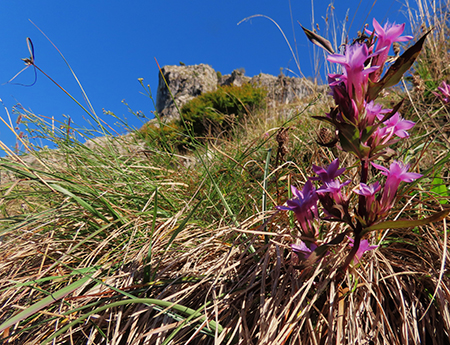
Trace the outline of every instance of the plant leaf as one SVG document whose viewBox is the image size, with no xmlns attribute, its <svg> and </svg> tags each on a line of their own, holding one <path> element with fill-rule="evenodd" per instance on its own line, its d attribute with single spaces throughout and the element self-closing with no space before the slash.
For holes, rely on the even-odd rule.
<svg viewBox="0 0 450 345">
<path fill-rule="evenodd" d="M 332 54 L 334 54 L 335 53 L 330 42 L 326 39 L 319 35 L 305 28 L 299 23 L 306 35 L 309 40 L 314 44 L 326 50 Z"/>
<path fill-rule="evenodd" d="M 311 117 L 320 121 L 327 122 L 334 125 L 335 124 L 333 120 L 331 118 L 323 116 L 313 116 Z"/>
<path fill-rule="evenodd" d="M 60 299 L 64 297 L 77 289 L 90 280 L 90 277 L 85 277 L 55 292 L 29 307 L 13 317 L 9 319 L 0 325 L 0 332 L 8 328 L 30 316 L 36 313 L 47 306 Z"/>
<path fill-rule="evenodd" d="M 375 99 L 378 95 L 381 90 L 388 87 L 392 86 L 398 83 L 403 75 L 412 65 L 421 51 L 426 37 L 431 31 L 429 31 L 421 37 L 417 42 L 403 53 L 395 62 L 389 69 L 380 81 L 376 83 L 371 83 L 369 90 L 369 97 L 368 102 Z"/>
<path fill-rule="evenodd" d="M 109 223 L 108 219 L 99 212 L 90 204 L 86 201 L 80 197 L 69 191 L 63 187 L 57 184 L 52 183 L 51 186 L 56 190 L 72 198 L 81 206 L 91 213 L 103 220 Z"/>
<path fill-rule="evenodd" d="M 438 177 L 434 177 L 432 183 L 433 188 L 431 188 L 431 192 L 432 192 L 436 194 L 441 198 L 439 200 L 440 204 L 447 204 L 448 202 L 449 195 L 449 191 L 442 178 Z"/>
<path fill-rule="evenodd" d="M 340 123 L 338 127 L 339 133 L 339 139 L 342 147 L 345 151 L 354 153 L 360 158 L 366 156 L 369 152 L 370 148 L 365 146 L 361 144 L 360 135 L 359 129 L 355 125 L 347 123 Z"/>
<path fill-rule="evenodd" d="M 450 212 L 450 208 L 449 208 L 442 211 L 434 213 L 433 215 L 427 218 L 422 219 L 418 220 L 407 220 L 387 221 L 376 224 L 366 228 L 362 231 L 365 233 L 376 230 L 394 229 L 414 227 L 424 225 L 426 225 L 430 223 L 439 221 L 445 218 Z"/>
</svg>

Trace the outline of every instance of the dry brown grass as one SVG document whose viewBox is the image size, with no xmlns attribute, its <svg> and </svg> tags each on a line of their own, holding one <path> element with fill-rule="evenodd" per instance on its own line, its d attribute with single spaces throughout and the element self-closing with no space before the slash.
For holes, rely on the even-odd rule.
<svg viewBox="0 0 450 345">
<path fill-rule="evenodd" d="M 254 217 L 243 222 L 240 227 L 202 228 L 187 226 L 176 238 L 173 249 L 166 250 L 175 220 L 159 223 L 153 237 L 154 261 L 161 261 L 154 282 L 142 285 L 143 260 L 148 250 L 144 235 L 137 244 L 131 237 L 123 257 L 109 257 L 106 239 L 103 243 L 86 242 L 85 246 L 74 249 L 72 241 L 54 241 L 53 232 L 43 232 L 39 226 L 17 229 L 20 234 L 1 244 L 1 281 L 2 291 L 0 320 L 5 319 L 45 295 L 41 290 L 53 291 L 66 283 L 68 278 L 55 279 L 39 285 L 31 282 L 45 277 L 62 276 L 73 271 L 63 267 L 73 261 L 78 262 L 77 268 L 90 267 L 95 256 L 97 262 L 105 262 L 101 270 L 94 275 L 104 283 L 97 285 L 87 284 L 46 311 L 42 311 L 17 327 L 10 329 L 7 343 L 39 344 L 55 330 L 90 310 L 128 298 L 116 289 L 140 298 L 154 298 L 182 305 L 198 311 L 209 321 L 219 322 L 223 329 L 222 333 L 211 331 L 204 319 L 194 320 L 184 325 L 177 317 L 150 304 L 132 303 L 95 313 L 86 321 L 76 324 L 57 339 L 56 344 L 102 344 L 107 339 L 110 344 L 159 344 L 178 327 L 183 326 L 173 339 L 176 344 L 198 343 L 281 344 L 362 344 L 372 341 L 376 344 L 448 344 L 450 325 L 450 277 L 443 265 L 448 258 L 443 235 L 447 231 L 445 222 L 416 231 L 390 231 L 386 238 L 390 242 L 366 256 L 362 264 L 351 268 L 342 280 L 336 279 L 347 249 L 337 247 L 322 261 L 301 271 L 294 268 L 288 244 L 294 241 L 288 228 L 277 225 L 283 223 L 276 214 L 269 228 L 270 241 L 266 246 L 261 231 L 256 231 L 262 217 Z M 149 232 L 150 225 L 136 219 L 131 226 L 142 235 Z M 107 271 L 118 260 L 123 261 L 119 270 Z M 257 253 L 249 254 L 248 249 L 251 242 Z M 111 233 L 111 237 L 120 236 L 120 228 Z M 28 283 L 28 286 L 16 287 L 19 283 Z M 244 242 L 242 233 L 250 237 Z"/>
</svg>

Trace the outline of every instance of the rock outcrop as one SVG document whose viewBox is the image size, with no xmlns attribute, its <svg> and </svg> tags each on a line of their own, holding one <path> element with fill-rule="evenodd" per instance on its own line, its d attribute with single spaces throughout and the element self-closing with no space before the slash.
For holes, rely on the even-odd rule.
<svg viewBox="0 0 450 345">
<path fill-rule="evenodd" d="M 177 106 L 180 108 L 190 100 L 195 97 L 203 93 L 216 90 L 218 83 L 218 79 L 217 74 L 211 66 L 204 64 L 189 66 L 164 66 L 159 75 L 159 83 L 157 93 L 156 110 L 159 115 L 166 120 L 171 120 L 179 117 L 179 115 L 170 93 L 166 86 L 166 82 L 175 100 Z"/>
<path fill-rule="evenodd" d="M 268 107 L 274 107 L 280 104 L 289 104 L 295 102 L 311 95 L 316 92 L 314 83 L 307 79 L 303 78 L 288 77 L 283 75 L 276 77 L 272 75 L 262 73 L 253 77 L 245 76 L 243 71 L 239 69 L 235 70 L 229 75 L 224 75 L 219 78 L 212 67 L 204 64 L 189 66 L 166 66 L 162 68 L 162 72 L 164 79 L 160 73 L 157 94 L 156 111 L 163 119 L 168 121 L 180 118 L 175 105 L 176 102 L 179 108 L 195 97 L 203 93 L 216 90 L 218 86 L 231 85 L 241 86 L 246 83 L 251 83 L 257 86 L 264 88 L 268 91 L 267 101 Z M 166 81 L 175 99 L 175 103 L 174 102 L 167 88 L 165 81 Z"/>
</svg>

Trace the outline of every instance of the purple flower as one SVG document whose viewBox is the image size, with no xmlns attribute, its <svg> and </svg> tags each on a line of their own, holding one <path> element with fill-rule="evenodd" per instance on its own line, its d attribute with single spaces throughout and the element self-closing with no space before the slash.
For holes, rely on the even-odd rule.
<svg viewBox="0 0 450 345">
<path fill-rule="evenodd" d="M 336 54 L 329 55 L 327 59 L 328 61 L 340 64 L 345 68 L 340 78 L 345 84 L 347 88 L 347 92 L 350 97 L 355 100 L 355 101 L 358 106 L 363 104 L 364 97 L 367 90 L 368 80 L 369 74 L 377 70 L 379 66 L 374 66 L 366 68 L 365 63 L 369 57 L 374 55 L 369 55 L 369 51 L 366 44 L 355 43 L 351 45 L 347 45 L 344 55 Z"/>
<path fill-rule="evenodd" d="M 416 124 L 412 121 L 406 120 L 402 118 L 398 112 L 393 115 L 393 116 L 383 123 L 384 127 L 378 127 L 372 136 L 375 146 L 381 145 L 392 144 L 399 140 L 390 141 L 393 136 L 395 135 L 400 138 L 404 138 L 409 136 L 408 130 L 412 128 Z M 384 115 L 379 113 L 378 119 L 383 119 Z"/>
<path fill-rule="evenodd" d="M 317 247 L 317 245 L 313 243 L 310 246 L 310 248 L 302 241 L 301 240 L 299 244 L 291 244 L 291 247 L 292 251 L 298 255 L 300 259 L 304 260 L 308 259 L 311 254 Z"/>
<path fill-rule="evenodd" d="M 377 192 L 382 188 L 377 180 L 374 184 L 370 185 L 370 186 L 364 183 L 360 183 L 359 189 L 355 189 L 354 192 L 357 194 L 362 195 L 366 197 L 373 197 L 375 194 Z"/>
<path fill-rule="evenodd" d="M 450 85 L 443 81 L 438 89 L 439 93 L 433 91 L 433 94 L 443 101 L 442 102 L 446 103 L 450 103 Z"/>
<path fill-rule="evenodd" d="M 397 192 L 400 182 L 407 182 L 409 183 L 423 176 L 417 173 L 407 172 L 410 166 L 401 162 L 394 161 L 390 164 L 390 168 L 388 169 L 380 165 L 373 163 L 372 164 L 375 168 L 381 170 L 382 174 L 387 176 L 387 177 L 380 203 L 382 206 L 384 211 L 388 210 L 392 207 L 394 198 Z"/>
<path fill-rule="evenodd" d="M 405 28 L 405 24 L 399 24 L 391 23 L 387 22 L 382 28 L 375 18 L 373 20 L 373 26 L 375 30 L 376 35 L 378 38 L 377 47 L 377 51 L 380 53 L 374 59 L 373 64 L 380 66 L 374 77 L 372 81 L 376 82 L 381 74 L 383 66 L 386 61 L 389 51 L 393 42 L 402 42 L 410 40 L 414 37 L 410 36 L 401 36 Z M 373 32 L 366 29 L 366 31 L 370 36 Z"/>
<path fill-rule="evenodd" d="M 338 169 L 339 164 L 339 160 L 337 157 L 326 169 L 313 165 L 312 167 L 313 171 L 320 177 L 312 177 L 311 180 L 320 180 L 324 183 L 326 183 L 330 182 L 343 173 L 346 169 L 344 168 Z"/>
<path fill-rule="evenodd" d="M 376 117 L 380 120 L 384 119 L 385 114 L 389 112 L 393 110 L 389 109 L 383 109 L 381 104 L 376 104 L 372 101 L 368 103 L 365 103 L 366 114 L 367 124 L 368 125 L 370 126 L 374 124 Z"/>
<path fill-rule="evenodd" d="M 361 240 L 360 243 L 360 245 L 354 257 L 355 263 L 358 263 L 361 259 L 364 253 L 370 250 L 371 250 L 375 249 L 379 247 L 378 245 L 369 245 L 369 244 L 368 240 Z M 349 246 L 353 248 L 354 242 L 354 241 L 352 238 L 348 237 L 349 241 L 350 241 Z"/>
<path fill-rule="evenodd" d="M 408 120 L 403 119 L 397 111 L 393 116 L 383 123 L 386 127 L 386 132 L 391 132 L 401 138 L 404 138 L 409 136 L 409 135 L 406 131 L 412 128 L 415 124 L 415 122 Z"/>
<path fill-rule="evenodd" d="M 346 202 L 342 196 L 341 190 L 343 186 L 344 186 L 348 185 L 351 181 L 349 180 L 341 184 L 339 180 L 332 180 L 334 181 L 327 182 L 316 191 L 320 194 L 325 193 L 330 193 L 331 197 L 334 201 L 338 205 L 342 204 Z"/>
<path fill-rule="evenodd" d="M 381 188 L 380 184 L 377 180 L 374 184 L 368 185 L 364 183 L 360 183 L 359 189 L 355 189 L 353 190 L 356 194 L 361 195 L 365 197 L 365 202 L 366 208 L 368 215 L 367 219 L 369 223 L 373 222 L 377 218 L 377 214 L 379 209 L 379 204 L 377 200 L 375 200 L 375 195 Z"/>
<path fill-rule="evenodd" d="M 310 180 L 308 180 L 304 187 L 302 191 L 298 190 L 295 186 L 291 186 L 291 190 L 294 197 L 291 199 L 287 200 L 287 206 L 276 206 L 280 210 L 286 210 L 293 211 L 298 222 L 301 228 L 306 235 L 315 236 L 317 235 L 317 231 L 313 231 L 314 229 L 312 222 L 314 219 L 318 218 L 318 214 L 317 205 L 318 197 L 315 189 Z"/>
</svg>

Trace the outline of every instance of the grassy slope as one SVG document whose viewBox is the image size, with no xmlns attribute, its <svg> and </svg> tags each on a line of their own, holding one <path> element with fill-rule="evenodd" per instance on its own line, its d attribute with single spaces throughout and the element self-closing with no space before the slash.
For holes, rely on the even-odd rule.
<svg viewBox="0 0 450 345">
<path fill-rule="evenodd" d="M 422 227 L 373 233 L 370 241 L 382 243 L 378 249 L 367 254 L 360 265 L 352 266 L 342 280 L 336 280 L 336 275 L 348 252 L 348 246 L 336 246 L 324 260 L 302 270 L 294 268 L 288 244 L 296 241 L 296 232 L 288 215 L 273 210 L 288 198 L 288 183 L 302 185 L 311 172 L 311 164 L 326 165 L 338 154 L 343 165 L 352 166 L 354 158 L 316 145 L 317 122 L 309 118 L 326 110 L 326 103 L 293 105 L 286 113 L 282 108 L 254 114 L 227 139 L 217 139 L 188 154 L 171 152 L 155 146 L 142 147 L 139 141 L 130 144 L 130 137 L 110 137 L 106 144 L 85 146 L 82 131 L 55 130 L 33 114 L 23 114 L 27 120 L 39 125 L 41 135 L 58 144 L 58 151 L 34 151 L 35 160 L 22 162 L 18 156 L 1 162 L 2 171 L 13 173 L 16 178 L 1 184 L 0 305 L 0 323 L 16 320 L 3 333 L 3 341 L 20 344 L 37 344 L 56 338 L 55 344 L 160 344 L 172 340 L 176 343 L 303 344 L 341 343 L 362 344 L 371 340 L 375 343 L 398 344 L 417 343 L 450 344 L 450 276 L 444 265 L 448 258 L 445 221 Z M 385 101 L 406 97 L 408 104 L 403 110 L 404 116 L 418 122 L 413 136 L 396 149 L 399 158 L 410 160 L 415 170 L 440 176 L 448 189 L 449 110 L 427 92 L 445 76 L 432 75 L 426 54 L 416 67 L 416 91 L 392 93 Z M 406 191 L 391 216 L 410 219 L 430 215 L 449 194 L 437 195 L 439 180 L 428 178 Z M 331 238 L 342 230 L 335 225 L 327 236 Z M 265 190 L 267 198 L 266 213 L 261 204 Z M 345 173 L 350 180 L 357 171 L 350 169 Z M 267 172 L 265 166 L 270 147 L 272 151 Z M 263 187 L 264 173 L 268 173 L 266 191 Z M 281 127 L 290 129 L 277 136 Z"/>
</svg>

